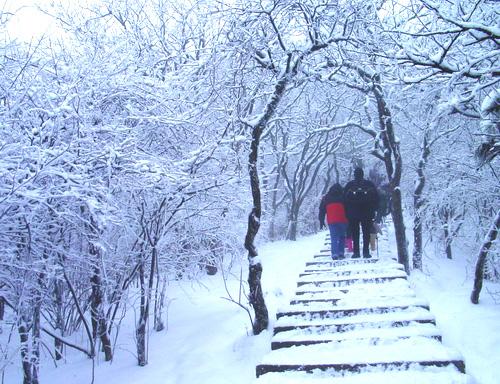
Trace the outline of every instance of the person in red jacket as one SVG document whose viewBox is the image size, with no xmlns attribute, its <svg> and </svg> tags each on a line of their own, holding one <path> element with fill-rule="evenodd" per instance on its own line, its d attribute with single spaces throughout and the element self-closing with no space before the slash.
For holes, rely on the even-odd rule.
<svg viewBox="0 0 500 384">
<path fill-rule="evenodd" d="M 324 195 L 321 201 L 319 209 L 319 213 L 320 229 L 323 229 L 325 225 L 324 221 L 326 216 L 331 238 L 331 251 L 333 260 L 344 259 L 344 251 L 347 225 L 348 221 L 344 209 L 344 192 L 342 187 L 338 182 L 331 187 L 326 195 Z"/>
</svg>

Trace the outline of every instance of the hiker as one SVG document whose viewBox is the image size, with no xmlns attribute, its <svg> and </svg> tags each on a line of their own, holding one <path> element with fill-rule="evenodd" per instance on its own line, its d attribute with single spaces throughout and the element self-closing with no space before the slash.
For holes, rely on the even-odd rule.
<svg viewBox="0 0 500 384">
<path fill-rule="evenodd" d="M 358 167 L 354 169 L 354 180 L 347 183 L 344 189 L 345 205 L 345 211 L 350 225 L 350 229 L 352 233 L 353 245 L 353 253 L 352 258 L 360 258 L 360 225 L 361 225 L 363 236 L 363 258 L 371 258 L 370 251 L 370 232 L 372 227 L 379 201 L 379 197 L 375 185 L 370 181 L 364 179 L 364 173 L 362 168 Z"/>
<path fill-rule="evenodd" d="M 387 184 L 382 186 L 378 189 L 379 199 L 379 203 L 375 220 L 376 223 L 380 224 L 386 216 L 391 213 L 391 199 L 390 188 Z"/>
<path fill-rule="evenodd" d="M 344 250 L 346 239 L 347 218 L 345 214 L 344 203 L 344 195 L 342 187 L 338 182 L 331 187 L 326 195 L 324 195 L 321 201 L 319 209 L 319 213 L 320 229 L 323 229 L 325 225 L 324 221 L 326 216 L 328 225 L 330 232 L 332 260 L 344 259 Z"/>
</svg>

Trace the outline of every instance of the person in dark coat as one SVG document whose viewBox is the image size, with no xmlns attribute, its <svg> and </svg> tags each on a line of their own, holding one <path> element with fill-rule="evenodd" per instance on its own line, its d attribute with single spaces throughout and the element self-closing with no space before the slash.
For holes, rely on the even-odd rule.
<svg viewBox="0 0 500 384">
<path fill-rule="evenodd" d="M 344 259 L 344 251 L 346 238 L 347 218 L 345 214 L 344 203 L 344 195 L 342 187 L 338 182 L 331 187 L 326 195 L 324 195 L 321 201 L 319 209 L 319 214 L 320 228 L 323 229 L 325 225 L 324 221 L 326 216 L 331 238 L 331 251 L 333 260 Z"/>
<path fill-rule="evenodd" d="M 383 185 L 378 189 L 379 197 L 379 203 L 375 220 L 376 223 L 380 224 L 385 217 L 391 213 L 391 195 L 390 190 L 388 185 Z"/>
<path fill-rule="evenodd" d="M 358 167 L 354 171 L 354 180 L 347 183 L 344 189 L 345 205 L 346 216 L 347 216 L 352 234 L 353 244 L 353 254 L 352 258 L 360 258 L 360 224 L 363 232 L 363 258 L 371 258 L 369 250 L 370 244 L 370 231 L 372 227 L 379 201 L 379 196 L 376 188 L 373 182 L 364 179 L 364 173 L 362 168 Z"/>
</svg>

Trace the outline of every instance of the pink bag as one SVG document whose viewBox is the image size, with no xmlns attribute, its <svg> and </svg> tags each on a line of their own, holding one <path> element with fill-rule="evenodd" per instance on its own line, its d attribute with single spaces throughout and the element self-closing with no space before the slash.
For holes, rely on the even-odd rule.
<svg viewBox="0 0 500 384">
<path fill-rule="evenodd" d="M 353 252 L 353 242 L 352 238 L 346 238 L 346 244 L 348 252 Z"/>
</svg>

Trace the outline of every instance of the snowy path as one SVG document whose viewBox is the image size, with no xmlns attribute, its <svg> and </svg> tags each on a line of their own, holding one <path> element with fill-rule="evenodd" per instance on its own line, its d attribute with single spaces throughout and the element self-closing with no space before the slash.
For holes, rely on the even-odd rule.
<svg viewBox="0 0 500 384">
<path fill-rule="evenodd" d="M 441 336 L 427 302 L 416 297 L 409 285 L 403 266 L 397 263 L 391 251 L 387 235 L 382 235 L 373 259 L 349 259 L 334 261 L 330 260 L 328 239 L 320 253 L 307 263 L 304 272 L 299 275 L 296 292 L 288 305 L 278 310 L 272 342 L 272 351 L 264 357 L 256 369 L 257 377 L 256 384 L 359 383 L 467 383 L 464 360 L 459 352 L 442 344 Z"/>
</svg>

